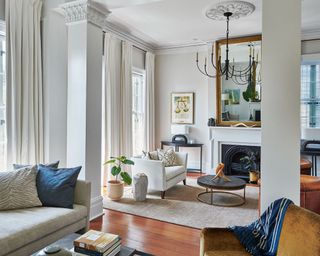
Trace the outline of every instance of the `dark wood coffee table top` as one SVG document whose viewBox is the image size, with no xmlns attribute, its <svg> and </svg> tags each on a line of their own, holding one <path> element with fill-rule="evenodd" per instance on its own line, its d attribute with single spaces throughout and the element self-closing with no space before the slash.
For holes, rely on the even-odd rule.
<svg viewBox="0 0 320 256">
<path fill-rule="evenodd" d="M 238 190 L 242 189 L 246 187 L 246 181 L 245 181 L 242 179 L 236 177 L 230 176 L 226 176 L 232 181 L 225 181 L 222 179 L 221 178 L 213 180 L 213 178 L 216 176 L 214 175 L 205 175 L 207 176 L 202 176 L 197 179 L 197 183 L 198 185 L 206 188 L 222 190 Z"/>
</svg>

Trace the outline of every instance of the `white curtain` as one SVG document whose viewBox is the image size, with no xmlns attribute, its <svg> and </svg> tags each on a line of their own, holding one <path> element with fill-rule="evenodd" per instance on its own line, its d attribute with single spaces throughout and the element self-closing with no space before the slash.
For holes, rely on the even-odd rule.
<svg viewBox="0 0 320 256">
<path fill-rule="evenodd" d="M 156 147 L 155 142 L 155 108 L 154 83 L 155 61 L 155 56 L 152 52 L 147 52 L 146 55 L 146 59 L 145 63 L 146 67 L 146 81 L 145 104 L 145 125 L 146 137 L 145 144 L 146 142 L 145 148 L 147 151 L 151 151 L 155 150 Z"/>
<path fill-rule="evenodd" d="M 120 104 L 121 113 L 120 126 L 120 153 L 128 157 L 132 157 L 132 44 L 123 40 L 122 45 L 121 73 L 120 96 L 121 97 Z"/>
<path fill-rule="evenodd" d="M 117 71 L 120 67 L 120 60 L 117 59 L 121 56 L 117 54 L 118 50 L 117 48 L 121 42 L 109 33 L 105 33 L 104 42 L 104 70 L 103 74 L 104 86 L 103 114 L 104 118 L 103 127 L 103 140 L 104 146 L 103 159 L 107 160 L 112 156 L 116 156 L 120 155 L 120 129 L 119 131 L 120 123 L 120 85 L 119 81 L 121 80 L 117 77 L 118 72 Z M 106 185 L 106 181 L 112 178 L 108 174 L 111 166 L 105 166 L 104 171 L 104 185 Z M 119 64 L 117 67 L 117 63 Z"/>
<path fill-rule="evenodd" d="M 42 0 L 6 0 L 5 4 L 6 12 L 7 77 L 7 107 L 8 165 L 14 162 L 19 163 L 38 163 L 43 161 L 43 104 L 42 79 L 40 19 L 42 4 Z"/>
</svg>

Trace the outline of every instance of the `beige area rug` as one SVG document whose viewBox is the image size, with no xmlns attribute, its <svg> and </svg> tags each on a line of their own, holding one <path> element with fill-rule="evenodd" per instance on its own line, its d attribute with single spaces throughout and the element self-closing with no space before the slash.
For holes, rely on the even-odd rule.
<svg viewBox="0 0 320 256">
<path fill-rule="evenodd" d="M 236 225 L 245 225 L 250 223 L 258 218 L 258 187 L 246 187 L 246 202 L 244 205 L 235 207 L 222 207 L 214 206 L 199 202 L 197 198 L 198 193 L 206 191 L 196 184 L 196 179 L 188 178 L 186 187 L 181 183 L 168 190 L 165 199 L 160 199 L 160 192 L 154 192 L 148 193 L 146 202 L 137 202 L 133 200 L 132 191 L 130 188 L 125 189 L 124 197 L 120 201 L 116 202 L 112 201 L 105 197 L 103 202 L 104 208 L 108 209 L 159 220 L 167 222 L 196 228 L 211 227 L 226 227 Z M 215 195 L 214 200 L 228 200 L 230 203 L 232 199 L 225 195 L 221 196 Z M 242 194 L 242 190 L 235 193 Z"/>
</svg>

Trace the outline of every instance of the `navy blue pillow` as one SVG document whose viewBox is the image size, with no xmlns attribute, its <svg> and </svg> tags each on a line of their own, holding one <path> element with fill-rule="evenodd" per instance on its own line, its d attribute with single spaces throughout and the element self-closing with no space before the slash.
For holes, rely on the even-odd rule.
<svg viewBox="0 0 320 256">
<path fill-rule="evenodd" d="M 72 209 L 74 201 L 74 193 L 77 180 L 79 174 L 81 169 L 81 166 L 73 168 L 62 168 L 58 169 L 45 166 L 40 164 L 38 168 L 37 180 L 36 180 L 38 196 L 43 205 L 44 206 L 59 207 L 68 208 Z"/>
</svg>

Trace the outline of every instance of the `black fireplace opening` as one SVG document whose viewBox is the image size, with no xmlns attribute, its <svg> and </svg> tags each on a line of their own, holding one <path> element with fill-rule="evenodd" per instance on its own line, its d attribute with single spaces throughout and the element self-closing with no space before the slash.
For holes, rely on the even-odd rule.
<svg viewBox="0 0 320 256">
<path fill-rule="evenodd" d="M 240 145 L 222 144 L 221 152 L 222 152 L 221 160 L 225 165 L 224 171 L 225 175 L 234 176 L 243 179 L 247 182 L 249 182 L 249 171 L 245 163 L 241 159 L 246 156 L 249 156 L 254 153 L 256 158 L 255 163 L 258 171 L 260 171 L 260 158 L 261 150 L 259 146 Z"/>
</svg>

